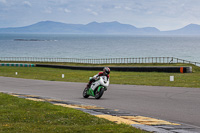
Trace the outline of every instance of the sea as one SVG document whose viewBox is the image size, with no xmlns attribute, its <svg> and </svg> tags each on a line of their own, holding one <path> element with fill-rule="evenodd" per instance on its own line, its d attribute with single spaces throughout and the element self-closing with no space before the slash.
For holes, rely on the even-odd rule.
<svg viewBox="0 0 200 133">
<path fill-rule="evenodd" d="M 105 35 L 83 34 L 0 34 L 0 57 L 32 57 L 65 58 L 75 58 L 88 59 L 111 58 L 127 58 L 150 57 L 174 57 L 190 61 L 196 62 L 200 62 L 200 36 L 146 36 L 124 35 Z"/>
</svg>

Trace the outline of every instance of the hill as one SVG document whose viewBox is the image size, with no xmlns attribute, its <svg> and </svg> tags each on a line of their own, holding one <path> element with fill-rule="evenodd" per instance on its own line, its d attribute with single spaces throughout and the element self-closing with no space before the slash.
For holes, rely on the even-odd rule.
<svg viewBox="0 0 200 133">
<path fill-rule="evenodd" d="M 145 28 L 137 28 L 134 26 L 127 24 L 122 24 L 116 21 L 112 22 L 105 22 L 101 23 L 93 22 L 90 23 L 85 25 L 81 24 L 69 24 L 57 22 L 49 21 L 43 21 L 27 26 L 21 27 L 1 28 L 0 29 L 0 33 L 75 33 L 100 34 L 153 34 L 161 32 L 158 29 L 149 27 Z"/>
<path fill-rule="evenodd" d="M 168 31 L 163 32 L 164 34 L 179 35 L 200 35 L 200 25 L 194 24 L 190 24 L 180 29 Z"/>
<path fill-rule="evenodd" d="M 96 22 L 92 22 L 84 25 L 85 24 L 68 24 L 59 22 L 49 21 L 42 21 L 28 26 L 20 27 L 0 28 L 0 33 L 57 33 L 76 34 L 123 34 L 142 35 L 200 35 L 200 25 L 195 24 L 191 24 L 184 27 L 180 29 L 168 31 L 161 31 L 154 27 L 150 27 L 138 28 L 134 26 L 127 24 L 123 24 L 116 21 L 110 22 L 104 22 L 100 23 Z"/>
</svg>

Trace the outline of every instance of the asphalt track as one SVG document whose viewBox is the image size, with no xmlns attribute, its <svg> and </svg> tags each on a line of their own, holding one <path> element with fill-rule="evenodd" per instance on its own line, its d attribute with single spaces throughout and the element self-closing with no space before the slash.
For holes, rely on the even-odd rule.
<svg viewBox="0 0 200 133">
<path fill-rule="evenodd" d="M 113 109 L 117 109 L 123 111 L 130 112 L 133 114 L 151 117 L 181 123 L 188 124 L 200 129 L 200 88 L 193 88 L 171 87 L 147 86 L 125 85 L 119 85 L 111 84 L 108 89 L 104 94 L 101 99 L 97 100 L 93 98 L 84 99 L 82 96 L 82 92 L 86 84 L 86 83 L 59 82 L 55 81 L 49 81 L 35 80 L 14 78 L 4 77 L 0 77 L 0 92 L 4 92 L 24 94 L 28 94 L 60 100 L 67 100 L 90 104 L 95 105 L 106 108 Z"/>
</svg>

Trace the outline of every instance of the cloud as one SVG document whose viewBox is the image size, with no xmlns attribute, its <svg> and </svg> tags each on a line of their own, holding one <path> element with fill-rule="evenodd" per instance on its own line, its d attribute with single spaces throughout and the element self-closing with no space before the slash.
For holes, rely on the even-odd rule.
<svg viewBox="0 0 200 133">
<path fill-rule="evenodd" d="M 72 11 L 66 8 L 64 10 L 65 13 L 70 13 Z"/>
<path fill-rule="evenodd" d="M 33 5 L 28 1 L 24 1 L 23 4 L 24 5 L 30 7 Z"/>
<path fill-rule="evenodd" d="M 133 9 L 129 7 L 125 7 L 125 10 L 129 10 L 129 11 Z"/>
<path fill-rule="evenodd" d="M 91 14 L 97 16 L 98 14 L 98 13 L 89 8 L 85 10 L 87 11 Z"/>
<path fill-rule="evenodd" d="M 116 6 L 113 8 L 117 9 L 121 9 L 121 6 Z"/>
<path fill-rule="evenodd" d="M 46 13 L 51 14 L 52 12 L 52 8 L 48 7 L 45 7 L 44 13 Z"/>
<path fill-rule="evenodd" d="M 98 13 L 93 11 L 90 13 L 96 16 L 98 15 Z"/>
<path fill-rule="evenodd" d="M 6 0 L 0 0 L 0 3 L 2 3 L 6 4 L 7 3 Z"/>
</svg>

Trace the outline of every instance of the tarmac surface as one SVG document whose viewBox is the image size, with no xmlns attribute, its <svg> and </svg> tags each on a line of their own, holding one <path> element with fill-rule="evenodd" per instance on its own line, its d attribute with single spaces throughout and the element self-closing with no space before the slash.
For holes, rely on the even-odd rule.
<svg viewBox="0 0 200 133">
<path fill-rule="evenodd" d="M 56 81 L 49 81 L 35 80 L 14 78 L 4 77 L 0 77 L 0 92 L 11 93 L 23 94 L 30 95 L 34 95 L 45 98 L 49 98 L 58 100 L 76 102 L 86 104 L 94 105 L 100 107 L 106 108 L 112 110 L 117 110 L 122 112 L 126 112 L 130 115 L 135 116 L 152 117 L 150 118 L 160 119 L 174 123 L 182 125 L 177 132 L 189 132 L 184 129 L 190 129 L 191 132 L 200 132 L 200 88 L 169 87 L 149 86 L 123 85 L 119 85 L 111 84 L 105 92 L 101 99 L 97 100 L 92 97 L 85 99 L 82 97 L 82 93 L 87 83 L 60 82 Z M 158 127 L 163 125 L 157 125 Z M 167 128 L 172 128 L 170 127 L 164 127 Z"/>
</svg>

